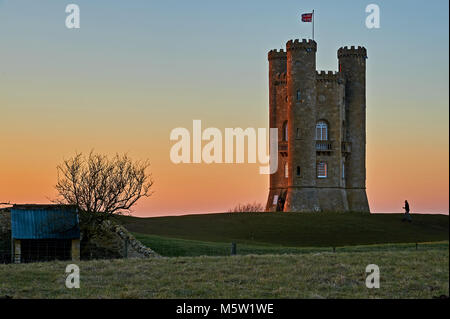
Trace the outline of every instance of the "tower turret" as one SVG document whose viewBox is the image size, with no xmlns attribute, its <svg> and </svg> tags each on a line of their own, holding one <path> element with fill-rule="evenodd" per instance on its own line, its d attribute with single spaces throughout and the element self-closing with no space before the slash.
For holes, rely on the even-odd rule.
<svg viewBox="0 0 450 319">
<path fill-rule="evenodd" d="M 278 128 L 278 141 L 281 142 L 283 135 L 283 124 L 286 120 L 286 104 L 284 96 L 285 96 L 286 76 L 286 68 L 287 54 L 282 48 L 280 51 L 272 50 L 268 53 L 269 69 L 269 128 Z M 270 175 L 270 191 L 266 208 L 269 211 L 276 211 L 277 209 L 281 209 L 278 204 L 281 199 L 282 201 L 287 184 L 283 177 L 283 172 L 282 168 L 286 159 L 283 158 L 281 153 L 277 149 L 278 163 L 278 167 L 276 172 Z"/>
<path fill-rule="evenodd" d="M 296 40 L 287 42 L 287 73 L 288 121 L 288 165 L 287 169 L 288 181 L 288 190 L 284 210 L 301 212 L 303 211 L 320 210 L 315 187 L 316 183 L 316 154 L 314 137 L 316 118 L 316 57 L 317 45 L 315 41 L 302 39 L 302 41 Z"/>
<path fill-rule="evenodd" d="M 355 211 L 369 212 L 369 207 L 366 192 L 366 166 L 365 162 L 366 154 L 366 66 L 367 52 L 364 47 L 353 47 L 343 47 L 338 50 L 339 70 L 345 79 L 346 137 L 345 135 L 346 142 L 351 143 L 351 151 L 347 155 L 345 166 L 347 196 L 350 210 Z"/>
</svg>

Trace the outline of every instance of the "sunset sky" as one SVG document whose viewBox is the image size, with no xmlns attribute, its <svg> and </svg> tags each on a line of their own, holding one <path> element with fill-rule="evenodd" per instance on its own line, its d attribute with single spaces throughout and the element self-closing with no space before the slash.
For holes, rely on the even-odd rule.
<svg viewBox="0 0 450 319">
<path fill-rule="evenodd" d="M 182 126 L 192 131 L 192 120 L 201 120 L 203 128 L 268 127 L 268 50 L 283 48 L 289 39 L 311 38 L 311 25 L 300 21 L 299 14 L 316 10 L 317 69 L 337 71 L 337 49 L 347 45 L 363 45 L 368 49 L 367 72 L 367 191 L 372 212 L 401 212 L 404 199 L 409 200 L 412 212 L 449 213 L 449 9 L 447 0 L 409 1 L 316 1 L 174 1 L 0 0 L 0 202 L 27 203 L 45 203 L 55 197 L 56 165 L 76 152 L 125 153 L 136 159 L 150 159 L 155 195 L 141 201 L 133 213 L 139 216 L 149 216 L 221 212 L 243 202 L 266 202 L 269 182 L 268 176 L 259 174 L 259 164 L 173 164 L 168 155 L 174 142 L 168 140 L 172 129 Z M 70 3 L 79 4 L 81 11 L 81 29 L 65 28 L 65 6 Z M 367 29 L 365 7 L 371 3 L 379 4 L 381 12 L 381 29 Z"/>
</svg>

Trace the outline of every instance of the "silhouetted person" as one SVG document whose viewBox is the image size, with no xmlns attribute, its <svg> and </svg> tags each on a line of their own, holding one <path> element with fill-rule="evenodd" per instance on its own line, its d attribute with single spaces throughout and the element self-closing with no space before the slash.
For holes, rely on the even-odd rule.
<svg viewBox="0 0 450 319">
<path fill-rule="evenodd" d="M 278 199 L 277 204 L 277 210 L 278 212 L 282 212 L 284 210 L 285 198 L 285 193 L 282 193 Z"/>
<path fill-rule="evenodd" d="M 405 210 L 405 214 L 402 220 L 402 221 L 406 221 L 411 222 L 412 220 L 410 213 L 410 209 L 409 204 L 407 200 L 405 200 L 405 206 L 402 208 Z"/>
<path fill-rule="evenodd" d="M 281 199 L 280 196 L 277 200 L 277 202 L 276 211 L 279 212 L 282 210 L 280 209 L 281 203 Z"/>
<path fill-rule="evenodd" d="M 281 200 L 281 206 L 280 204 L 281 211 L 284 211 L 285 200 L 284 195 Z"/>
</svg>

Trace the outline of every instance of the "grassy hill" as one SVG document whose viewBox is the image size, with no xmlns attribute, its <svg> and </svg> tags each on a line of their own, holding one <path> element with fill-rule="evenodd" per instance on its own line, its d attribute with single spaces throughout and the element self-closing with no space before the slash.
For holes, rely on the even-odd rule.
<svg viewBox="0 0 450 319">
<path fill-rule="evenodd" d="M 333 214 L 329 213 L 311 214 L 265 214 L 236 213 L 232 214 L 198 215 L 175 217 L 151 218 L 121 217 L 120 221 L 143 242 L 165 256 L 198 256 L 163 258 L 79 261 L 82 289 L 66 289 L 64 285 L 67 262 L 58 262 L 0 265 L 0 296 L 7 295 L 16 298 L 430 298 L 449 294 L 449 275 L 448 216 L 436 215 L 415 215 L 413 224 L 401 222 L 401 215 Z M 370 264 L 378 264 L 381 274 L 381 289 L 367 289 L 365 285 L 366 267 Z M 248 256 L 228 256 L 231 242 L 238 242 L 238 253 Z M 416 251 L 415 242 L 421 243 Z M 223 255 L 218 258 L 206 255 Z M 332 247 L 337 247 L 334 253 Z"/>
<path fill-rule="evenodd" d="M 413 223 L 401 222 L 402 214 L 325 213 L 232 213 L 227 214 L 192 215 L 173 217 L 141 218 L 126 216 L 121 217 L 121 221 L 127 229 L 136 234 L 138 238 L 144 241 L 163 244 L 163 240 L 172 240 L 166 244 L 177 244 L 176 239 L 186 241 L 180 243 L 188 245 L 208 245 L 205 243 L 222 243 L 228 245 L 232 242 L 249 246 L 282 247 L 333 247 L 363 245 L 448 241 L 449 235 L 449 217 L 444 215 L 413 215 Z"/>
</svg>

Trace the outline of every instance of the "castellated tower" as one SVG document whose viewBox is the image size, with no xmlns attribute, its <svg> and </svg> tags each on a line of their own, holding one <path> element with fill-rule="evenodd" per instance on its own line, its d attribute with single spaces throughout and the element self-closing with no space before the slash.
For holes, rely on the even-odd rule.
<svg viewBox="0 0 450 319">
<path fill-rule="evenodd" d="M 290 40 L 286 46 L 286 52 L 273 50 L 268 53 L 269 67 L 269 116 L 271 128 L 278 128 L 278 170 L 270 176 L 270 190 L 266 210 L 271 211 L 315 212 L 320 211 L 353 211 L 370 212 L 365 188 L 366 107 L 365 79 L 367 51 L 361 47 L 342 48 L 338 50 L 339 72 L 316 72 L 316 59 L 317 43 L 311 40 Z"/>
</svg>

